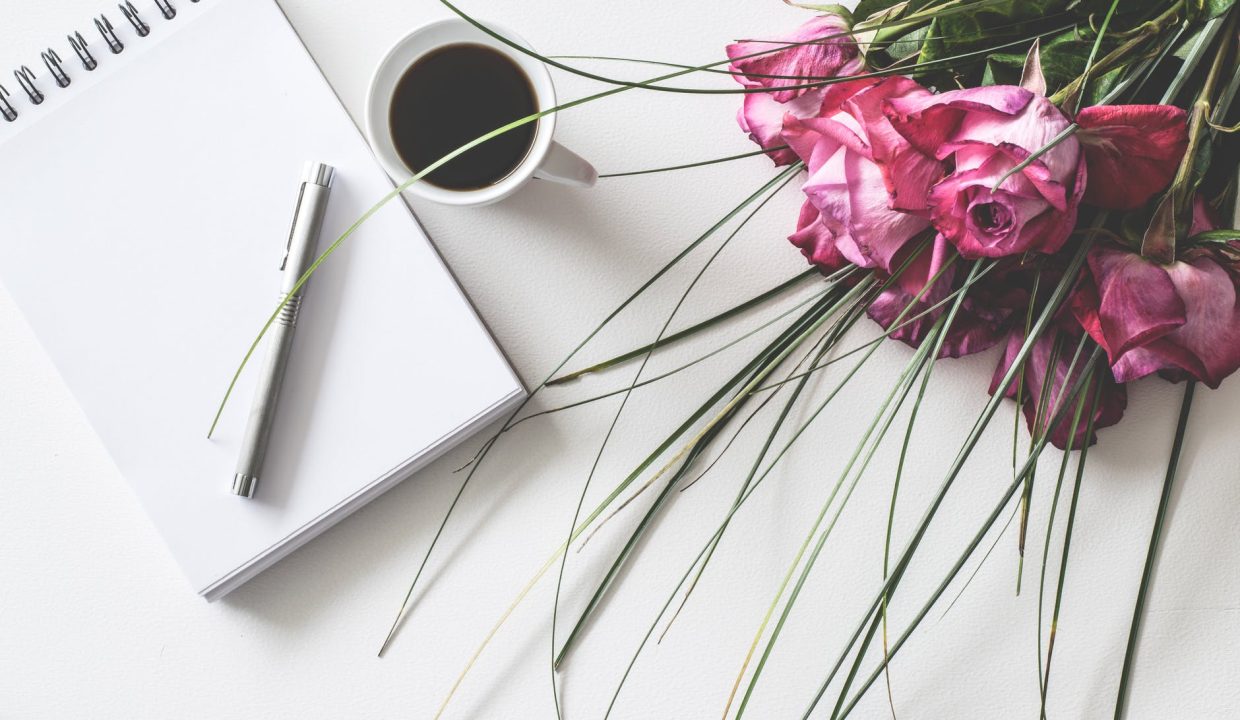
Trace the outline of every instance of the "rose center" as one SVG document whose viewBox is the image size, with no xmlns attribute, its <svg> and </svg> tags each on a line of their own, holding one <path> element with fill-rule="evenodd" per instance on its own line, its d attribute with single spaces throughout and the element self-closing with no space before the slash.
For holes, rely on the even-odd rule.
<svg viewBox="0 0 1240 720">
<path fill-rule="evenodd" d="M 1012 222 L 1012 216 L 1010 210 L 1005 206 L 999 203 L 978 203 L 971 208 L 971 214 L 975 225 L 981 230 L 991 232 L 1000 231 L 1010 226 Z"/>
</svg>

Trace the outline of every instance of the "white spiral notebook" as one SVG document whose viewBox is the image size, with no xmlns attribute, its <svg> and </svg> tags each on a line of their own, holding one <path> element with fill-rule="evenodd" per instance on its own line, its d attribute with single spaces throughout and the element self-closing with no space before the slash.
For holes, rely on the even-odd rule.
<svg viewBox="0 0 1240 720">
<path fill-rule="evenodd" d="M 4 210 L 0 244 L 0 277 L 197 592 L 209 599 L 220 597 L 373 498 L 512 406 L 526 392 L 406 206 L 396 200 L 377 213 L 316 273 L 309 287 L 259 493 L 250 501 L 230 494 L 230 483 L 252 393 L 253 372 L 243 375 L 211 441 L 205 433 L 238 360 L 278 301 L 279 268 L 304 160 L 318 160 L 338 168 L 320 246 L 325 247 L 393 186 L 273 0 L 148 0 L 86 22 L 28 69 L 0 83 L 0 193 Z"/>
</svg>

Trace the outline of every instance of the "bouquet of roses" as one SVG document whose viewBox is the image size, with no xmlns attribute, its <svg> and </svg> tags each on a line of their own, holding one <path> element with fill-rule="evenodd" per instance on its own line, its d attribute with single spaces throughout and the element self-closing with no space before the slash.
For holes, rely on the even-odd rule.
<svg viewBox="0 0 1240 720">
<path fill-rule="evenodd" d="M 1053 503 L 1070 472 L 1069 452 L 1078 451 L 1047 644 L 1038 659 L 1043 713 L 1078 495 L 1089 446 L 1125 413 L 1127 383 L 1153 375 L 1184 385 L 1184 395 L 1131 626 L 1114 716 L 1121 717 L 1143 608 L 1195 386 L 1215 387 L 1240 367 L 1240 234 L 1237 230 L 1237 96 L 1240 11 L 1228 0 L 861 0 L 852 11 L 836 5 L 806 7 L 815 14 L 787 37 L 746 40 L 727 46 L 727 57 L 701 66 L 656 62 L 670 71 L 642 81 L 610 77 L 535 53 L 441 1 L 495 39 L 564 71 L 607 84 L 610 88 L 499 127 L 421 170 L 379 204 L 467 150 L 537 118 L 624 92 L 733 92 L 744 96 L 738 124 L 761 147 L 757 152 L 621 175 L 674 170 L 761 154 L 774 161 L 779 173 L 694 240 L 612 312 L 531 394 L 582 376 L 640 360 L 637 376 L 619 390 L 531 413 L 519 408 L 475 456 L 444 522 L 503 433 L 527 419 L 609 397 L 628 398 L 635 388 L 663 380 L 719 351 L 655 378 L 642 378 L 650 355 L 806 284 L 819 283 L 813 294 L 759 329 L 776 326 L 778 333 L 743 363 L 587 513 L 584 502 L 594 471 L 587 477 L 567 536 L 488 634 L 474 660 L 528 592 L 558 562 L 561 579 L 568 547 L 650 491 L 654 496 L 561 643 L 557 638 L 558 584 L 552 615 L 552 687 L 559 707 L 555 675 L 657 515 L 681 488 L 714 467 L 739 434 L 775 415 L 735 499 L 634 650 L 630 670 L 659 624 L 682 608 L 720 545 L 731 520 L 886 337 L 916 348 L 868 425 L 777 588 L 726 700 L 724 714 L 742 715 L 789 614 L 848 500 L 902 407 L 913 397 L 892 491 L 892 517 L 918 407 L 937 361 L 1001 347 L 986 403 L 904 548 L 894 548 L 888 519 L 882 583 L 808 704 L 807 716 L 820 707 L 828 688 L 837 694 L 830 717 L 847 717 L 947 589 L 1009 504 L 1020 497 L 1022 559 L 1034 470 L 1048 443 L 1064 450 Z M 702 243 L 750 208 L 720 250 L 769 198 L 799 178 L 805 201 L 790 239 L 814 268 L 694 326 L 669 333 L 679 302 L 652 341 L 587 369 L 559 374 L 599 331 Z M 1030 434 L 1028 449 L 991 513 L 908 627 L 889 641 L 886 612 L 943 501 L 997 410 L 1008 398 L 1019 405 Z M 669 82 L 722 72 L 740 83 L 728 89 L 685 89 Z M 867 315 L 882 327 L 880 338 L 840 353 L 851 331 Z M 856 363 L 824 394 L 808 383 L 851 357 Z M 424 558 L 387 641 L 391 641 L 428 561 Z M 868 674 L 861 673 L 881 627 L 881 658 Z M 346 240 L 345 233 L 315 262 L 311 272 Z"/>
<path fill-rule="evenodd" d="M 1007 346 L 990 388 L 1019 402 L 1032 431 L 1037 417 L 1056 413 L 1056 402 L 1039 409 L 1044 387 L 1052 400 L 1090 365 L 1054 348 L 1064 342 L 1102 348 L 1094 373 L 1098 396 L 1086 418 L 1096 430 L 1120 421 L 1126 405 L 1124 383 L 1156 373 L 1170 380 L 1198 379 L 1213 388 L 1240 366 L 1240 315 L 1237 311 L 1240 235 L 1219 229 L 1227 188 L 1202 187 L 1217 124 L 1235 90 L 1235 58 L 1220 47 L 1188 110 L 1166 102 L 1178 94 L 1165 91 L 1162 104 L 1118 104 L 1144 76 L 1119 72 L 1154 52 L 1161 34 L 1185 11 L 1177 4 L 1125 34 L 1132 38 L 1073 75 L 1071 61 L 1083 39 L 1078 26 L 1029 47 L 1018 84 L 999 84 L 1007 59 L 991 55 L 978 85 L 936 93 L 911 77 L 866 70 L 876 60 L 897 68 L 905 51 L 934 58 L 934 44 L 899 40 L 867 53 L 857 39 L 866 27 L 911 12 L 916 3 L 861 3 L 860 12 L 874 12 L 854 33 L 847 10 L 814 17 L 781 41 L 791 47 L 762 54 L 768 43 L 740 42 L 727 47 L 739 83 L 771 92 L 746 95 L 738 121 L 779 166 L 799 162 L 809 171 L 802 189 L 807 198 L 791 241 L 825 275 L 852 267 L 872 270 L 874 277 L 894 280 L 869 303 L 867 312 L 896 338 L 916 347 L 927 340 L 936 320 L 950 311 L 941 301 L 967 281 L 967 263 L 984 266 L 944 334 L 940 356 L 959 357 L 1002 344 Z M 1046 307 L 1055 279 L 1068 288 L 1045 331 L 1037 335 L 1017 381 L 1002 383 L 1030 333 L 1028 318 Z M 1066 417 L 1048 431 L 1054 446 L 1083 443 L 1086 426 Z M 838 77 L 839 83 L 819 87 L 796 78 Z M 1117 3 L 1095 39 L 1103 41 Z M 946 83 L 968 78 L 954 68 Z M 923 29 L 947 23 L 941 16 Z"/>
</svg>

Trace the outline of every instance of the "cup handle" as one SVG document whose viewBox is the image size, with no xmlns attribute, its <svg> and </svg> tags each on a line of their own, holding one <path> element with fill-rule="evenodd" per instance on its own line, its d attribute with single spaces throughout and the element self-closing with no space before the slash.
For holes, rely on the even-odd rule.
<svg viewBox="0 0 1240 720">
<path fill-rule="evenodd" d="M 575 187 L 592 187 L 596 182 L 598 175 L 594 167 L 587 161 L 575 153 L 558 143 L 553 141 L 542 163 L 534 172 L 535 177 Z"/>
</svg>

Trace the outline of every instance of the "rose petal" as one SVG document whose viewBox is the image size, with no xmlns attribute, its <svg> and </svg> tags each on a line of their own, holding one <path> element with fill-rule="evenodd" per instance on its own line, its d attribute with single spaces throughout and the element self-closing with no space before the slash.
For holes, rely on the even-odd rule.
<svg viewBox="0 0 1240 720">
<path fill-rule="evenodd" d="M 812 170 L 802 189 L 824 216 L 828 225 L 836 230 L 837 246 L 844 255 L 860 267 L 877 267 L 890 272 L 892 258 L 912 237 L 930 225 L 926 218 L 891 209 L 881 169 L 869 158 L 867 145 L 856 133 L 862 129 L 850 115 L 841 111 L 831 117 L 806 120 L 787 119 L 785 136 L 793 148 Z"/>
<path fill-rule="evenodd" d="M 889 336 L 913 347 L 919 347 L 939 318 L 949 312 L 954 302 L 947 302 L 936 308 L 963 280 L 955 266 L 942 270 L 951 254 L 950 244 L 941 235 L 936 238 L 932 247 L 919 253 L 906 267 L 896 282 L 883 291 L 871 304 L 866 312 L 885 330 L 900 326 Z M 939 357 L 960 357 L 992 347 L 1002 336 L 1006 313 L 976 301 L 971 295 L 967 295 L 961 304 L 940 350 Z M 892 263 L 897 267 L 903 267 L 909 253 L 915 251 L 915 246 L 909 244 Z"/>
<path fill-rule="evenodd" d="M 1031 251 L 1050 253 L 1056 252 L 1066 241 L 1071 228 L 1063 218 L 1075 223 L 1075 204 L 1071 204 L 1066 212 L 1057 212 L 1043 200 L 1032 185 L 1022 185 L 1018 176 L 1011 177 L 998 192 L 990 189 L 1006 167 L 1010 167 L 1010 159 L 1001 153 L 995 153 L 980 167 L 951 175 L 935 185 L 931 192 L 931 217 L 936 227 L 954 244 L 964 257 L 972 259 L 1004 257 Z M 1003 207 L 1011 220 L 1002 231 L 980 232 L 975 210 L 979 205 Z"/>
<path fill-rule="evenodd" d="M 805 93 L 808 89 L 795 87 L 812 83 L 814 78 L 826 79 L 857 74 L 864 68 L 859 48 L 849 33 L 848 23 L 838 15 L 826 14 L 812 18 L 790 34 L 770 40 L 749 40 L 727 45 L 727 56 L 734 61 L 729 65 L 739 83 L 749 88 L 795 88 L 775 91 L 772 96 L 777 102 L 784 103 Z M 770 52 L 781 45 L 799 43 L 794 47 Z M 783 78 L 759 77 L 764 75 L 787 76 Z"/>
<path fill-rule="evenodd" d="M 797 229 L 788 239 L 794 246 L 798 247 L 809 262 L 818 267 L 823 274 L 830 274 L 842 268 L 849 263 L 836 246 L 836 238 L 822 221 L 819 211 L 807 200 L 803 205 L 799 215 Z"/>
<path fill-rule="evenodd" d="M 927 210 L 928 190 L 943 174 L 942 163 L 915 149 L 896 131 L 884 113 L 885 102 L 892 97 L 912 97 L 931 96 L 930 92 L 910 78 L 897 76 L 887 78 L 854 94 L 845 103 L 848 111 L 864 127 L 864 136 L 870 147 L 870 155 L 882 170 L 883 182 L 889 194 L 892 208 L 909 211 L 923 211 Z"/>
<path fill-rule="evenodd" d="M 1103 344 L 1113 365 L 1131 349 L 1147 344 L 1186 323 L 1186 309 L 1167 270 L 1133 253 L 1114 247 L 1098 247 L 1090 251 L 1088 262 L 1097 290 L 1099 330 L 1105 339 Z M 1121 382 L 1132 378 L 1121 376 Z"/>
<path fill-rule="evenodd" d="M 901 255 L 899 267 L 905 267 L 900 277 L 879 295 L 866 310 L 869 316 L 885 329 L 890 330 L 898 324 L 899 328 L 890 336 L 914 347 L 919 347 L 941 313 L 916 317 L 949 294 L 955 277 L 955 266 L 942 270 L 951 252 L 951 246 L 941 235 L 936 237 L 932 247 L 920 251 L 905 268 L 909 253 L 918 251 L 912 246 Z"/>
<path fill-rule="evenodd" d="M 990 113 L 1006 117 L 1016 116 L 1036 97 L 1027 90 L 1014 86 L 987 86 L 954 91 L 928 96 L 918 95 L 888 100 L 885 111 L 895 130 L 926 155 L 935 156 L 941 146 L 955 134 L 967 113 Z"/>
<path fill-rule="evenodd" d="M 791 147 L 805 163 L 811 174 L 818 172 L 824 162 L 836 153 L 841 147 L 855 154 L 870 156 L 870 148 L 864 137 L 864 130 L 852 116 L 845 112 L 839 111 L 827 117 L 799 119 L 794 116 L 785 116 L 783 135 Z"/>
<path fill-rule="evenodd" d="M 1050 144 L 1071 124 L 1061 110 L 1044 97 L 1032 94 L 1028 102 L 1017 112 L 1011 115 L 990 111 L 970 111 L 963 115 L 959 126 L 946 143 L 979 142 L 996 147 L 1019 148 L 1020 160 Z M 1075 137 L 1070 136 L 1061 140 L 1037 157 L 1036 163 L 1046 169 L 1049 179 L 1063 184 L 1075 174 L 1080 154 L 1079 143 Z"/>
<path fill-rule="evenodd" d="M 746 95 L 741 109 L 738 114 L 738 123 L 743 131 L 749 134 L 750 138 L 762 148 L 769 149 L 787 144 L 783 135 L 784 118 L 786 114 L 799 118 L 812 117 L 818 113 L 822 98 L 822 91 L 814 91 L 805 94 L 787 103 L 777 103 L 768 94 L 760 93 Z M 768 153 L 777 166 L 790 164 L 797 159 L 796 153 L 787 147 Z"/>
<path fill-rule="evenodd" d="M 1083 147 L 1091 179 L 1085 195 L 1085 202 L 1104 208 L 1122 210 L 1140 207 L 1169 185 L 1184 155 L 1188 144 L 1186 113 L 1183 109 L 1168 105 L 1128 105 L 1124 106 L 1094 106 L 1083 109 L 1077 116 L 1077 123 L 1081 129 L 1077 134 Z"/>
<path fill-rule="evenodd" d="M 1185 321 L 1181 326 L 1125 353 L 1113 367 L 1116 378 L 1124 382 L 1158 371 L 1176 380 L 1190 374 L 1214 389 L 1228 376 L 1240 368 L 1240 315 L 1234 278 L 1209 255 L 1201 255 L 1186 261 L 1180 261 L 1165 267 L 1165 271 L 1185 309 Z"/>
<path fill-rule="evenodd" d="M 882 171 L 874 162 L 854 153 L 846 155 L 847 167 L 850 233 L 854 241 L 875 266 L 889 272 L 894 271 L 893 258 L 916 235 L 930 226 L 929 220 L 920 216 L 894 210 L 889 207 L 889 198 L 883 184 Z"/>
<path fill-rule="evenodd" d="M 1189 232 L 1190 236 L 1221 228 L 1221 222 L 1216 218 L 1214 209 L 1209 205 L 1201 194 L 1194 195 L 1192 219 Z"/>
</svg>

